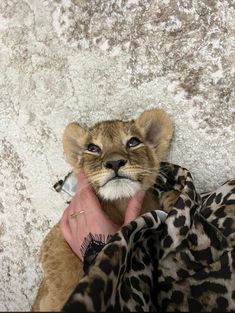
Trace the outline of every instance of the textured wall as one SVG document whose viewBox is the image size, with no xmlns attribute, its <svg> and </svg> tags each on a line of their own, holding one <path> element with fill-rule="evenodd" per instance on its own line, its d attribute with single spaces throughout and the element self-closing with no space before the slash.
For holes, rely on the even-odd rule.
<svg viewBox="0 0 235 313">
<path fill-rule="evenodd" d="M 41 275 L 41 271 L 37 258 L 41 241 L 50 228 L 59 218 L 65 206 L 65 196 L 52 191 L 52 185 L 71 169 L 63 157 L 61 140 L 64 127 L 69 122 L 76 120 L 88 125 L 103 119 L 135 117 L 145 109 L 160 107 L 170 113 L 175 124 L 175 135 L 168 160 L 186 167 L 194 174 L 196 183 L 200 191 L 211 189 L 234 175 L 234 117 L 232 108 L 234 64 L 233 36 L 235 32 L 233 0 L 216 1 L 210 0 L 160 0 L 156 1 L 112 0 L 0 0 L 0 209 L 0 310 L 28 310 L 35 296 Z"/>
</svg>

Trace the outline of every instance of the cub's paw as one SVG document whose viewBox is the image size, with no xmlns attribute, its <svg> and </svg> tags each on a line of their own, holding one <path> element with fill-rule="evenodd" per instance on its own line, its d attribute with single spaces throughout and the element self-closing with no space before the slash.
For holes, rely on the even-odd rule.
<svg viewBox="0 0 235 313">
<path fill-rule="evenodd" d="M 175 204 L 177 200 L 180 195 L 180 192 L 178 191 L 170 191 L 168 192 L 164 192 L 161 197 L 160 200 L 160 205 L 161 209 L 167 213 L 169 213 L 170 212 L 172 208 Z"/>
</svg>

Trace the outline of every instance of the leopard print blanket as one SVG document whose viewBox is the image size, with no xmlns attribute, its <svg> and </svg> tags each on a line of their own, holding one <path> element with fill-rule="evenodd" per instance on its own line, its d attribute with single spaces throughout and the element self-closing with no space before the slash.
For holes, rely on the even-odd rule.
<svg viewBox="0 0 235 313">
<path fill-rule="evenodd" d="M 228 181 L 213 192 L 198 194 L 191 175 L 188 170 L 178 166 L 162 162 L 161 173 L 154 186 L 154 190 L 159 198 L 165 191 L 174 190 L 180 191 L 180 196 L 172 209 L 165 222 L 161 222 L 155 211 L 145 214 L 121 229 L 99 253 L 94 263 L 80 282 L 62 311 L 92 312 L 97 311 L 180 311 L 185 312 L 202 311 L 213 312 L 235 311 L 235 180 Z"/>
</svg>

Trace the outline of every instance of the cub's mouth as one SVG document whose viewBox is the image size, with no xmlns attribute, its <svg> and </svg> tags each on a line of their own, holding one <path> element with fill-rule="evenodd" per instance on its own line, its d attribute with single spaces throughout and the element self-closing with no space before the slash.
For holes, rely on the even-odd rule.
<svg viewBox="0 0 235 313">
<path fill-rule="evenodd" d="M 120 175 L 117 175 L 113 176 L 114 177 L 108 179 L 101 187 L 105 186 L 107 184 L 112 181 L 119 180 L 127 180 L 135 182 L 139 181 L 137 180 L 136 180 L 128 176 Z"/>
<path fill-rule="evenodd" d="M 141 183 L 138 181 L 130 177 L 122 175 L 115 175 L 107 180 L 103 185 L 98 188 L 98 192 L 101 197 L 105 200 L 109 200 L 109 201 L 132 197 L 137 191 L 141 190 Z"/>
</svg>

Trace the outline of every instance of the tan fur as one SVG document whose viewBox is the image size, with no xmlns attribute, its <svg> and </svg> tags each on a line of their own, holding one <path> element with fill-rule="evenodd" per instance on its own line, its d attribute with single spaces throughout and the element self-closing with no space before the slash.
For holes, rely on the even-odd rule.
<svg viewBox="0 0 235 313">
<path fill-rule="evenodd" d="M 127 175 L 131 179 L 137 181 L 141 184 L 141 189 L 146 191 L 144 202 L 142 206 L 141 214 L 156 209 L 159 204 L 152 194 L 151 187 L 153 185 L 159 169 L 159 164 L 167 150 L 172 136 L 172 125 L 169 117 L 165 112 L 158 110 L 152 110 L 142 113 L 136 121 L 122 122 L 124 121 L 111 121 L 99 123 L 90 129 L 85 129 L 75 123 L 70 124 L 66 127 L 63 140 L 64 150 L 68 160 L 76 172 L 80 167 L 84 170 L 98 196 L 100 187 L 110 176 L 111 170 L 104 167 L 106 161 L 124 159 L 128 161 L 121 169 L 123 174 Z M 35 302 L 33 306 L 33 311 L 56 311 L 61 310 L 64 304 L 83 275 L 82 263 L 70 248 L 63 238 L 58 225 L 57 223 L 49 233 L 44 240 L 41 248 L 40 257 L 44 272 L 44 276 Z M 101 203 L 104 210 L 115 223 L 121 225 L 123 222 L 128 199 L 118 199 L 114 201 L 105 201 L 100 198 Z M 125 144 L 132 137 L 137 137 L 142 141 L 142 145 L 128 149 Z M 96 155 L 87 151 L 87 146 L 90 142 L 97 145 L 101 148 L 101 153 Z M 169 198 L 174 202 L 177 195 L 166 197 L 168 207 L 170 204 Z"/>
</svg>

